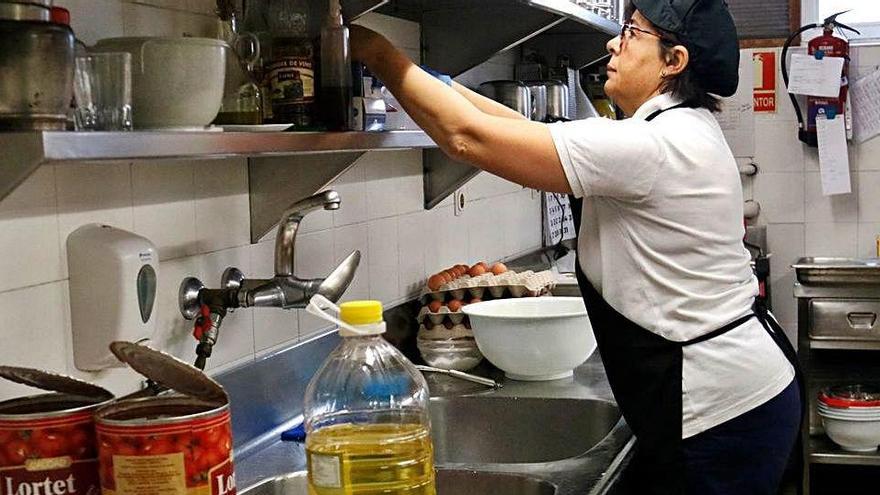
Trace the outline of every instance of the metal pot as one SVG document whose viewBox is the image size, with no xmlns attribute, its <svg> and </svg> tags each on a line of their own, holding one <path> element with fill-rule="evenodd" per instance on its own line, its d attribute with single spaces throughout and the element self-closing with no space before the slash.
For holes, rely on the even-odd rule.
<svg viewBox="0 0 880 495">
<path fill-rule="evenodd" d="M 33 5 L 40 6 L 44 8 L 49 9 L 53 6 L 53 0 L 0 0 L 0 4 L 7 3 L 28 4 Z"/>
<path fill-rule="evenodd" d="M 532 117 L 531 95 L 528 87 L 523 82 L 508 80 L 499 80 L 481 83 L 477 91 L 484 96 L 499 102 L 523 115 L 528 118 Z"/>
<path fill-rule="evenodd" d="M 0 78 L 0 130 L 39 130 L 64 129 L 71 101 L 75 46 L 75 36 L 69 27 L 45 22 L 0 20 L 0 73 L 5 76 Z"/>
<path fill-rule="evenodd" d="M 554 80 L 544 81 L 544 84 L 547 89 L 547 118 L 549 122 L 571 120 L 571 111 L 569 107 L 569 100 L 568 87 L 561 82 Z"/>
<path fill-rule="evenodd" d="M 51 12 L 50 8 L 30 3 L 8 2 L 0 1 L 0 20 L 33 21 L 49 22 L 51 19 Z"/>
<path fill-rule="evenodd" d="M 531 105 L 532 107 L 531 120 L 543 122 L 547 120 L 547 105 L 548 101 L 547 96 L 547 89 L 543 81 L 526 81 L 525 83 L 529 89 L 531 96 Z"/>
</svg>

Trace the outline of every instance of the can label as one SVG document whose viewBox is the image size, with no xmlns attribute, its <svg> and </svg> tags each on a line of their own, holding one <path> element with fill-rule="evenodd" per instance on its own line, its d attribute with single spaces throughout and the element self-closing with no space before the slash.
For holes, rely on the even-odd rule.
<svg viewBox="0 0 880 495">
<path fill-rule="evenodd" d="M 91 411 L 51 419 L 30 421 L 0 421 L 0 494 L 5 495 L 98 495 L 100 490 L 95 434 Z"/>
<path fill-rule="evenodd" d="M 236 489 L 232 458 L 232 439 L 229 413 L 225 412 L 217 416 L 177 424 L 163 425 L 113 426 L 98 424 L 98 431 L 101 484 L 104 495 L 236 495 Z"/>
<path fill-rule="evenodd" d="M 272 100 L 276 104 L 300 104 L 313 102 L 315 95 L 315 88 L 313 60 L 309 57 L 301 56 L 289 56 L 274 60 L 269 66 L 269 76 Z"/>
</svg>

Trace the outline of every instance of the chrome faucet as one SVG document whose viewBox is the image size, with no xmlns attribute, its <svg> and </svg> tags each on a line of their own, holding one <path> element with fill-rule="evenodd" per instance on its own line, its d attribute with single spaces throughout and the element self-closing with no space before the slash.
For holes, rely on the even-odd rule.
<svg viewBox="0 0 880 495">
<path fill-rule="evenodd" d="M 326 278 L 303 279 L 294 275 L 295 245 L 296 235 L 301 221 L 307 214 L 318 209 L 335 210 L 340 206 L 340 195 L 333 190 L 320 193 L 292 204 L 283 212 L 278 228 L 275 247 L 275 276 L 268 279 L 247 279 L 241 271 L 233 267 L 227 268 L 221 276 L 221 289 L 207 289 L 197 278 L 189 277 L 182 281 L 179 293 L 179 303 L 181 314 L 188 320 L 196 319 L 195 334 L 198 339 L 196 366 L 202 368 L 218 337 L 220 325 L 228 310 L 241 307 L 274 307 L 286 309 L 304 308 L 314 294 L 320 294 L 334 302 L 340 298 L 353 280 L 360 261 L 360 251 L 351 252 Z"/>
</svg>

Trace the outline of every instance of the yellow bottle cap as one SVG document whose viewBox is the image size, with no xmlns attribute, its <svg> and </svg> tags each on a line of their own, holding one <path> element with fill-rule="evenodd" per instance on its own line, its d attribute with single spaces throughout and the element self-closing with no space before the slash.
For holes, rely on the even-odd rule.
<svg viewBox="0 0 880 495">
<path fill-rule="evenodd" d="M 381 301 L 371 300 L 363 300 L 361 301 L 352 301 L 340 304 L 340 319 L 346 323 L 353 325 L 363 325 L 383 322 L 383 309 Z"/>
</svg>

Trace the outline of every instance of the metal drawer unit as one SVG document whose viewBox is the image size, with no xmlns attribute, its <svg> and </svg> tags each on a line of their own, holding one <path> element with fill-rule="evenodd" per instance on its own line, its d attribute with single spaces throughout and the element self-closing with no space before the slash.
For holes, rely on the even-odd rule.
<svg viewBox="0 0 880 495">
<path fill-rule="evenodd" d="M 831 442 L 824 434 L 820 418 L 816 411 L 816 400 L 819 390 L 828 385 L 847 383 L 880 383 L 880 338 L 880 259 L 803 258 L 793 265 L 798 276 L 793 290 L 798 302 L 798 354 L 804 373 L 809 404 L 809 414 L 803 429 L 805 470 L 802 482 L 803 494 L 809 494 L 811 466 L 818 464 L 876 466 L 880 476 L 880 452 L 860 453 L 844 451 Z"/>
<path fill-rule="evenodd" d="M 857 341 L 880 341 L 880 322 L 877 317 L 880 312 L 880 299 L 816 299 L 809 302 L 809 338 L 817 340 Z"/>
</svg>

